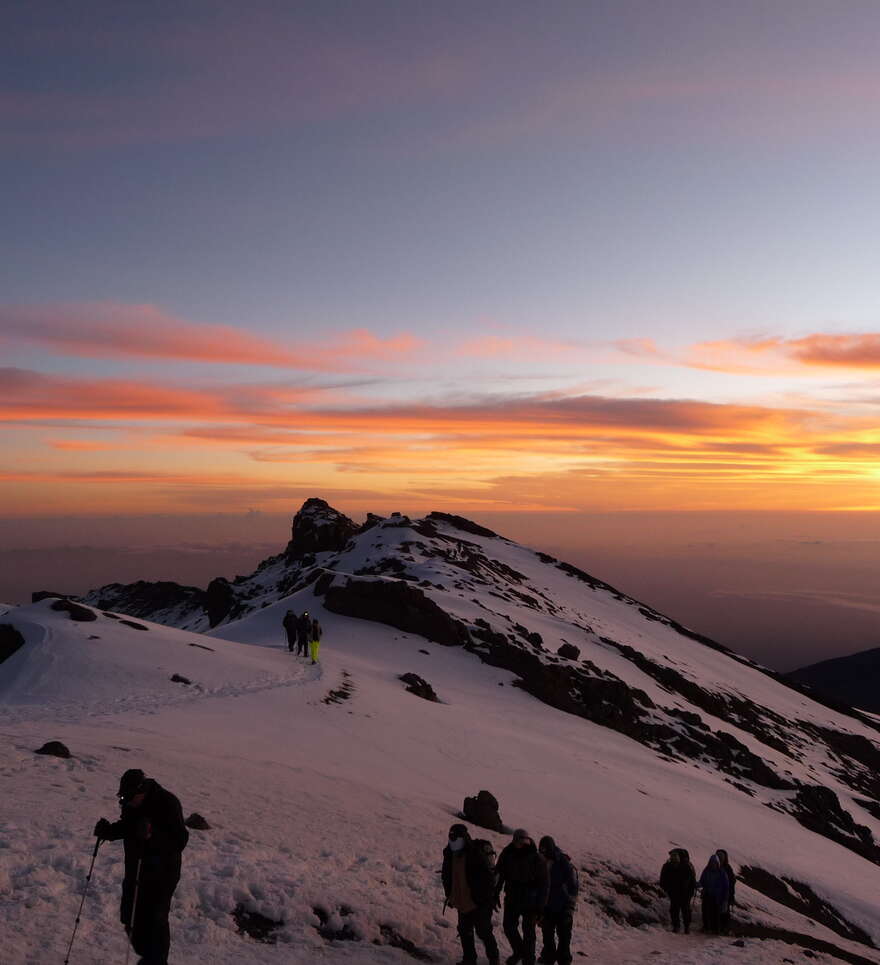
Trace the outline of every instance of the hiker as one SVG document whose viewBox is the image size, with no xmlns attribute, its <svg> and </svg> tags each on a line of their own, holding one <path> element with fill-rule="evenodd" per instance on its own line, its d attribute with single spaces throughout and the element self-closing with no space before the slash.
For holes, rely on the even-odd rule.
<svg viewBox="0 0 880 965">
<path fill-rule="evenodd" d="M 181 855 L 190 834 L 185 826 L 180 801 L 139 769 L 129 769 L 121 777 L 118 793 L 121 810 L 121 819 L 113 824 L 102 817 L 97 823 L 93 832 L 99 839 L 111 841 L 122 839 L 124 843 L 125 865 L 119 916 L 135 952 L 141 956 L 139 965 L 167 965 L 170 944 L 169 915 L 172 898 L 181 874 Z"/>
<path fill-rule="evenodd" d="M 561 965 L 570 965 L 572 958 L 570 946 L 573 924 L 573 918 L 578 892 L 578 876 L 569 856 L 560 850 L 551 836 L 543 836 L 539 843 L 539 852 L 547 864 L 549 880 L 548 896 L 540 922 L 542 930 L 543 946 L 538 962 Z"/>
<path fill-rule="evenodd" d="M 299 618 L 297 622 L 297 655 L 307 656 L 311 633 L 311 621 L 307 609 Z"/>
<path fill-rule="evenodd" d="M 713 854 L 710 858 L 700 878 L 699 883 L 702 890 L 702 904 L 703 932 L 718 934 L 721 927 L 721 916 L 726 913 L 728 906 L 729 889 L 728 876 L 721 866 L 718 856 Z"/>
<path fill-rule="evenodd" d="M 311 662 L 314 666 L 318 661 L 318 656 L 322 634 L 322 629 L 320 624 L 316 617 L 311 623 L 310 638 L 310 650 Z"/>
<path fill-rule="evenodd" d="M 493 931 L 492 917 L 495 892 L 494 849 L 490 842 L 478 839 L 472 840 L 465 825 L 453 824 L 449 830 L 448 843 L 443 852 L 442 878 L 447 904 L 458 911 L 458 930 L 463 956 L 458 965 L 474 965 L 477 961 L 475 935 L 480 938 L 490 965 L 499 965 L 499 950 Z"/>
<path fill-rule="evenodd" d="M 684 849 L 675 848 L 670 851 L 668 860 L 664 863 L 660 876 L 660 886 L 667 895 L 670 903 L 670 915 L 673 932 L 678 933 L 681 921 L 685 935 L 690 932 L 691 918 L 691 903 L 696 890 L 696 875 L 688 854 Z"/>
<path fill-rule="evenodd" d="M 282 624 L 286 633 L 287 643 L 289 652 L 293 652 L 297 639 L 297 616 L 293 610 L 288 609 L 283 619 Z"/>
<path fill-rule="evenodd" d="M 527 831 L 521 828 L 514 831 L 512 841 L 501 852 L 497 864 L 496 905 L 504 888 L 504 902 L 503 928 L 513 954 L 506 959 L 506 965 L 535 965 L 536 927 L 537 921 L 547 903 L 549 880 L 547 865 L 538 852 L 533 841 Z M 522 920 L 522 935 L 518 928 Z"/>
<path fill-rule="evenodd" d="M 722 934 L 727 934 L 730 928 L 731 910 L 735 902 L 735 889 L 737 877 L 730 863 L 727 851 L 719 848 L 716 852 L 719 862 L 727 877 L 728 881 L 728 897 L 726 910 L 722 911 L 720 924 Z"/>
</svg>

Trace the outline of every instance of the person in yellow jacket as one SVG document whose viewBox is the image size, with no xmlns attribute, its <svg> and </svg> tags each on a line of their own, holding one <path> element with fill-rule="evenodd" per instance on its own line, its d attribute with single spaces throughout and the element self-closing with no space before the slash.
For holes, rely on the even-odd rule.
<svg viewBox="0 0 880 965">
<path fill-rule="evenodd" d="M 322 633 L 322 629 L 318 620 L 314 619 L 311 624 L 310 645 L 310 650 L 311 662 L 313 665 L 318 663 L 318 657 Z"/>
</svg>

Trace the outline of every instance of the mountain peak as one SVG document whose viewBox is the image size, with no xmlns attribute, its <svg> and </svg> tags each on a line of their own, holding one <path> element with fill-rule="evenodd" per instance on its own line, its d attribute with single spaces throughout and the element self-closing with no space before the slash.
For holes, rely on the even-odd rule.
<svg viewBox="0 0 880 965">
<path fill-rule="evenodd" d="M 342 550 L 348 542 L 357 532 L 359 528 L 352 520 L 331 506 L 323 498 L 311 497 L 305 501 L 300 509 L 293 517 L 290 540 L 284 552 L 288 559 L 300 559 L 306 555 L 321 552 Z"/>
</svg>

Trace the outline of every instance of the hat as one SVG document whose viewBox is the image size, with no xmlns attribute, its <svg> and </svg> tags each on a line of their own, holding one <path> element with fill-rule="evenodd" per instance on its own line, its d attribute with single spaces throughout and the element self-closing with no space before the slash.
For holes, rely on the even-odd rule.
<svg viewBox="0 0 880 965">
<path fill-rule="evenodd" d="M 457 823 L 450 826 L 449 833 L 449 837 L 469 837 L 469 833 L 467 827 L 463 824 Z"/>
<path fill-rule="evenodd" d="M 146 780 L 144 772 L 139 769 L 127 769 L 121 778 L 119 785 L 118 796 L 125 801 L 129 800 L 138 793 Z"/>
<path fill-rule="evenodd" d="M 521 828 L 517 828 L 513 833 L 513 841 L 517 840 L 526 839 L 530 841 L 531 837 L 527 830 Z"/>
<path fill-rule="evenodd" d="M 551 853 L 556 851 L 557 847 L 554 838 L 548 835 L 542 837 L 539 843 L 539 850 L 546 851 Z"/>
</svg>

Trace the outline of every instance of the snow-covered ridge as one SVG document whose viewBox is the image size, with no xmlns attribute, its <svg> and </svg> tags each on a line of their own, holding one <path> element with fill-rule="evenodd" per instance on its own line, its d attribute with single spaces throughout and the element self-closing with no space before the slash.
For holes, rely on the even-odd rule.
<svg viewBox="0 0 880 965">
<path fill-rule="evenodd" d="M 573 567 L 506 539 L 459 517 L 436 513 L 421 519 L 370 517 L 362 528 L 315 500 L 296 515 L 291 543 L 248 576 L 220 582 L 207 609 L 209 592 L 158 584 L 104 587 L 83 599 L 94 620 L 76 624 L 50 600 L 12 610 L 0 621 L 55 630 L 55 648 L 70 645 L 72 665 L 62 676 L 48 667 L 41 692 L 21 686 L 23 660 L 42 667 L 52 648 L 25 627 L 26 645 L 0 667 L 0 695 L 21 719 L 100 719 L 114 713 L 159 713 L 159 719 L 221 719 L 209 708 L 224 707 L 242 733 L 306 735 L 303 748 L 285 744 L 285 754 L 334 775 L 321 800 L 333 798 L 332 782 L 357 775 L 355 797 L 381 787 L 426 809 L 424 834 L 449 815 L 431 810 L 445 786 L 452 804 L 486 784 L 500 797 L 507 821 L 556 828 L 583 863 L 594 908 L 622 924 L 657 921 L 652 865 L 670 844 L 728 846 L 745 872 L 751 926 L 814 935 L 861 961 L 878 961 L 869 946 L 880 939 L 873 896 L 878 892 L 880 735 L 875 718 L 818 703 L 756 666 Z M 287 608 L 312 611 L 325 623 L 324 681 L 283 664 L 281 618 Z M 397 677 L 415 670 L 435 688 L 442 702 L 429 704 L 405 693 Z M 82 671 L 93 634 L 101 636 L 102 656 Z M 121 627 L 113 612 L 134 615 L 150 632 Z M 168 682 L 173 669 L 194 681 L 190 686 Z M 319 746 L 329 762 L 318 764 L 308 753 Z M 433 947 L 426 918 L 419 941 Z M 752 951 L 748 962 L 780 962 L 784 956 L 763 959 Z M 208 637 L 167 627 L 209 629 Z M 76 674 L 102 692 L 90 696 Z M 237 743 L 222 725 L 226 748 Z M 403 920 L 423 921 L 414 907 Z M 324 699 L 344 691 L 341 703 Z"/>
</svg>

